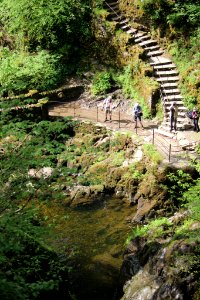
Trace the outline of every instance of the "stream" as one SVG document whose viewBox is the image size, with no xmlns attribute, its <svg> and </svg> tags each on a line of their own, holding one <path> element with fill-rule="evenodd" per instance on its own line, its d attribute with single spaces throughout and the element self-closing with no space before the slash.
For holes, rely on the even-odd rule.
<svg viewBox="0 0 200 300">
<path fill-rule="evenodd" d="M 128 221 L 134 212 L 134 208 L 130 206 L 130 202 L 117 198 L 109 198 L 102 203 L 94 205 L 90 207 L 72 208 L 60 206 L 48 206 L 48 214 L 52 214 L 51 221 L 55 224 L 56 239 L 49 241 L 56 251 L 60 253 L 66 253 L 70 260 L 71 270 L 70 275 L 70 279 L 73 292 L 77 300 L 107 300 L 116 299 L 115 295 L 117 289 L 119 273 L 123 258 L 123 254 L 125 247 L 125 242 L 131 230 L 130 224 Z"/>
</svg>

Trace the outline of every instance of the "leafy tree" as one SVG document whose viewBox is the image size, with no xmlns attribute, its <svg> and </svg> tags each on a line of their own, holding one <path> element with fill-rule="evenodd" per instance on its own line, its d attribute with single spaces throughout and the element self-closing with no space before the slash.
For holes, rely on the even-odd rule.
<svg viewBox="0 0 200 300">
<path fill-rule="evenodd" d="M 20 46 L 26 45 L 35 48 L 40 45 L 41 47 L 54 48 L 66 43 L 71 44 L 71 40 L 73 36 L 88 35 L 88 24 L 86 23 L 88 12 L 90 12 L 90 0 L 86 0 L 82 1 L 78 0 L 49 0 L 48 2 L 44 0 L 31 0 L 33 1 L 23 0 L 16 1 L 8 0 L 1 0 L 0 13 L 1 22 L 9 33 L 15 36 Z"/>
<path fill-rule="evenodd" d="M 0 95 L 9 94 L 9 95 L 14 94 L 20 93 L 29 89 L 45 90 L 55 85 L 60 77 L 61 70 L 58 64 L 60 56 L 55 54 L 50 54 L 43 50 L 33 55 L 32 55 L 27 52 L 10 51 L 8 48 L 2 48 L 0 51 L 1 60 L 0 61 Z"/>
</svg>

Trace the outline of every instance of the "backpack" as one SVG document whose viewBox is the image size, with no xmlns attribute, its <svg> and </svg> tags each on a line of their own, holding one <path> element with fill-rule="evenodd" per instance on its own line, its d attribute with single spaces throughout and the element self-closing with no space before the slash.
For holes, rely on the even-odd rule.
<svg viewBox="0 0 200 300">
<path fill-rule="evenodd" d="M 187 113 L 187 117 L 190 119 L 193 119 L 192 115 L 192 111 L 188 111 Z"/>
</svg>

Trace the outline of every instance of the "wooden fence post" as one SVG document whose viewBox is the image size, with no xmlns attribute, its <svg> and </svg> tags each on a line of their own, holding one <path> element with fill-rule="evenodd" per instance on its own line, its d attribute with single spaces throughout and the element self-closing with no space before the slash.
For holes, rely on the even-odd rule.
<svg viewBox="0 0 200 300">
<path fill-rule="evenodd" d="M 153 136 L 152 143 L 154 146 L 155 133 L 153 128 Z"/>
<path fill-rule="evenodd" d="M 171 143 L 169 146 L 169 163 L 171 159 Z"/>
</svg>

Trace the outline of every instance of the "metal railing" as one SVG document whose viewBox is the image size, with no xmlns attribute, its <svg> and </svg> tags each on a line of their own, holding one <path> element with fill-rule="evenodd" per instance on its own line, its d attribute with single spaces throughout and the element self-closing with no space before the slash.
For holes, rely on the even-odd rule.
<svg viewBox="0 0 200 300">
<path fill-rule="evenodd" d="M 56 116 L 61 117 L 70 116 L 79 120 L 88 120 L 99 123 L 103 123 L 108 127 L 115 130 L 125 129 L 134 133 L 142 137 L 148 136 L 151 143 L 156 147 L 159 152 L 161 152 L 169 162 L 174 161 L 179 159 L 181 154 L 187 154 L 187 151 L 184 151 L 179 145 L 175 145 L 171 137 L 167 138 L 155 131 L 155 129 L 150 126 L 146 126 L 143 128 L 141 128 L 141 124 L 138 124 L 138 121 L 134 121 L 134 116 L 129 115 L 125 115 L 121 108 L 118 108 L 114 111 L 113 109 L 111 116 L 112 116 L 111 121 L 109 120 L 105 122 L 105 111 L 102 111 L 102 107 L 98 105 L 93 105 L 92 107 L 88 108 L 81 107 L 74 102 L 69 104 L 69 102 L 65 103 L 57 101 L 52 101 L 48 103 L 51 105 L 49 109 L 50 116 Z"/>
</svg>

